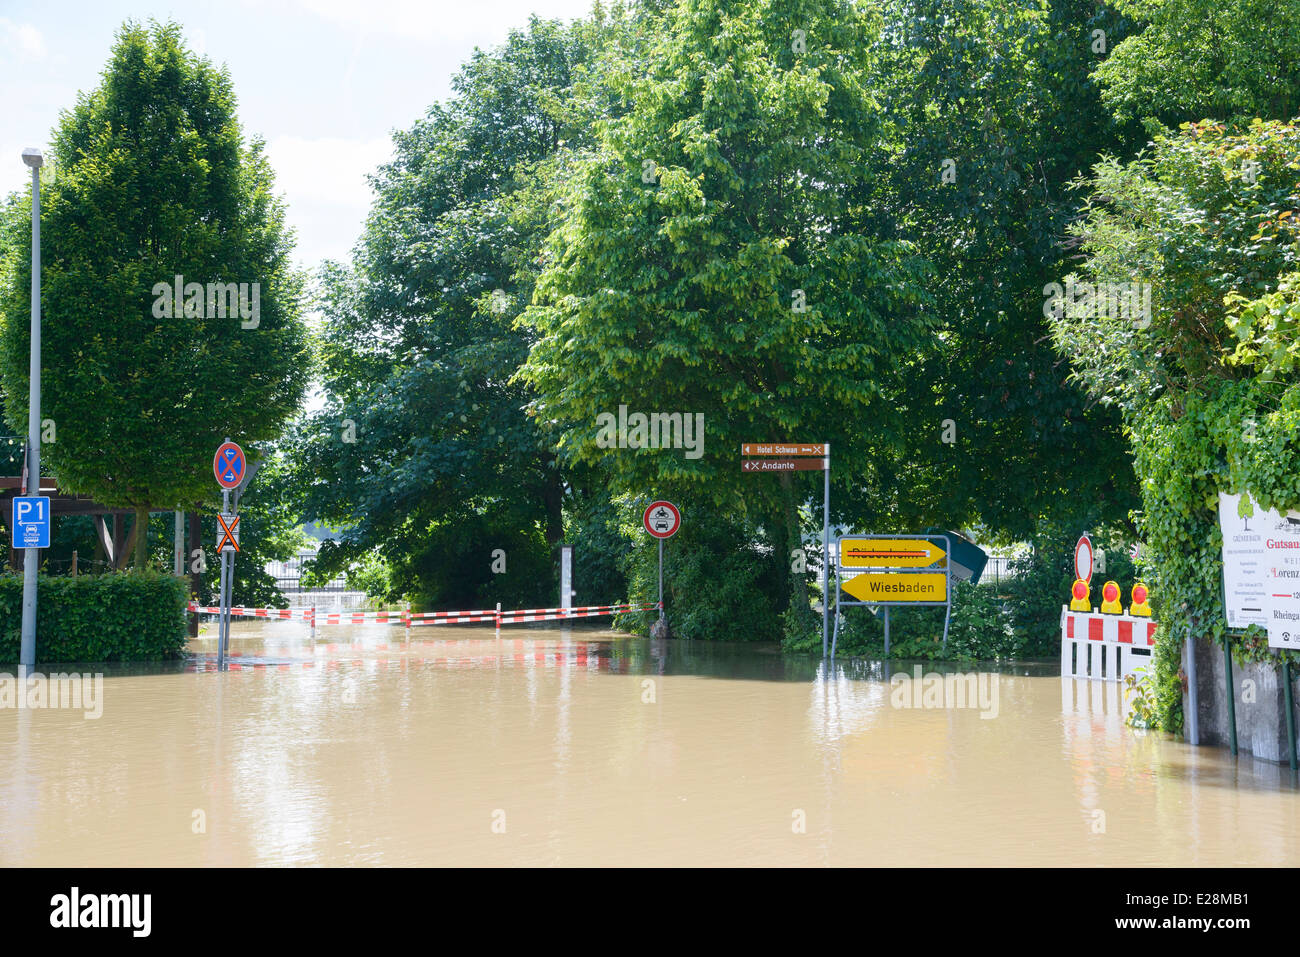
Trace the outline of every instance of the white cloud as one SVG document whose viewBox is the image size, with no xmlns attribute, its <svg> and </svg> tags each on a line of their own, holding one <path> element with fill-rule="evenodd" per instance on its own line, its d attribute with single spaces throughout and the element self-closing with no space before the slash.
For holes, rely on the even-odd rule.
<svg viewBox="0 0 1300 957">
<path fill-rule="evenodd" d="M 43 36 L 39 30 L 30 24 L 16 22 L 6 18 L 0 18 L 0 47 L 24 60 L 36 60 L 43 59 L 47 52 Z"/>
</svg>

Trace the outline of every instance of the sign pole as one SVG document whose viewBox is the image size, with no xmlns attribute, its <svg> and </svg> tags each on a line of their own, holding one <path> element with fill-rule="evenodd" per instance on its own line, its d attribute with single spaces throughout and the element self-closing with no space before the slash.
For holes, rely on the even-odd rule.
<svg viewBox="0 0 1300 957">
<path fill-rule="evenodd" d="M 1236 756 L 1238 752 L 1238 743 L 1235 719 L 1235 710 L 1234 687 L 1230 646 L 1230 637 L 1225 630 L 1223 642 L 1225 674 L 1225 686 L 1228 712 L 1227 716 L 1231 754 Z"/>
<path fill-rule="evenodd" d="M 224 670 L 228 644 L 235 555 L 239 548 L 237 538 L 238 518 L 232 508 L 230 491 L 235 490 L 234 509 L 237 510 L 240 493 L 250 480 L 256 467 L 250 468 L 243 450 L 227 437 L 214 456 L 213 463 L 214 475 L 223 492 L 223 503 L 218 519 L 222 534 L 217 548 L 221 563 L 218 644 L 218 670 Z M 226 547 L 228 542 L 232 546 L 228 554 Z"/>
<path fill-rule="evenodd" d="M 1189 743 L 1193 745 L 1199 745 L 1198 688 L 1197 667 L 1196 663 L 1197 653 L 1195 638 L 1189 636 L 1185 641 L 1185 645 L 1188 651 L 1187 664 L 1188 690 L 1188 712 L 1185 717 L 1185 721 Z"/>
<path fill-rule="evenodd" d="M 28 454 L 27 464 L 28 484 L 25 495 L 40 496 L 41 389 L 40 216 L 40 189 L 39 170 L 41 159 L 39 152 L 30 157 L 25 151 L 23 160 L 32 168 L 32 211 L 31 215 L 32 253 L 29 379 Z M 28 668 L 34 667 L 35 661 L 39 548 L 25 548 L 20 650 L 20 664 Z"/>
<path fill-rule="evenodd" d="M 890 606 L 886 605 L 884 608 L 884 657 L 888 659 L 890 652 Z"/>
<path fill-rule="evenodd" d="M 658 540 L 658 588 L 659 620 L 666 628 L 666 617 L 663 605 L 663 547 L 664 539 L 673 535 L 681 528 L 681 514 L 679 509 L 671 503 L 663 500 L 657 500 L 650 503 L 643 512 L 642 521 L 646 532 Z M 660 636 L 656 636 L 652 626 L 652 637 L 665 637 L 661 630 Z"/>
<path fill-rule="evenodd" d="M 224 670 L 225 665 L 228 598 L 227 584 L 228 577 L 227 554 L 222 544 L 219 553 L 221 563 L 220 570 L 219 601 L 218 659 L 218 670 Z M 227 514 L 229 510 L 229 490 L 225 489 L 223 493 L 222 514 Z"/>
<path fill-rule="evenodd" d="M 664 619 L 663 596 L 663 538 L 658 539 L 658 553 L 659 571 L 658 588 L 659 618 Z"/>
<path fill-rule="evenodd" d="M 944 560 L 944 566 L 946 578 L 945 590 L 947 599 L 945 610 L 944 630 L 942 644 L 943 653 L 946 659 L 947 644 L 951 617 L 952 599 L 952 555 L 948 554 Z M 950 554 L 953 548 L 952 540 L 945 535 L 945 539 Z"/>
<path fill-rule="evenodd" d="M 1297 770 L 1296 724 L 1295 719 L 1292 686 L 1292 674 L 1289 660 L 1282 651 L 1283 678 L 1285 691 L 1284 698 L 1284 705 L 1286 712 L 1289 750 L 1288 754 L 1290 767 L 1293 771 Z"/>
<path fill-rule="evenodd" d="M 824 464 L 824 526 L 823 530 L 824 542 L 823 569 L 823 637 L 822 645 L 823 659 L 827 654 L 830 591 L 829 538 L 830 446 L 827 442 Z"/>
</svg>

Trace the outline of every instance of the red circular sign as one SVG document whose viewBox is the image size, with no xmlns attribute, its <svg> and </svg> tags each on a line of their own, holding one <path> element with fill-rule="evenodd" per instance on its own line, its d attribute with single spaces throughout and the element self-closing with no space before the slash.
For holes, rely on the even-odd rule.
<svg viewBox="0 0 1300 957">
<path fill-rule="evenodd" d="M 243 480 L 247 470 L 247 464 L 243 450 L 234 442 L 224 442 L 218 449 L 214 456 L 213 465 L 214 474 L 218 483 L 222 488 L 231 489 L 238 487 Z"/>
<path fill-rule="evenodd" d="M 648 533 L 657 538 L 664 539 L 671 537 L 679 530 L 681 523 L 681 514 L 677 507 L 670 502 L 659 500 L 649 504 L 643 514 L 643 525 Z"/>
<path fill-rule="evenodd" d="M 1082 535 L 1076 544 L 1075 555 L 1075 566 L 1076 578 L 1085 582 L 1090 582 L 1093 565 L 1093 553 L 1092 544 L 1087 535 Z"/>
</svg>

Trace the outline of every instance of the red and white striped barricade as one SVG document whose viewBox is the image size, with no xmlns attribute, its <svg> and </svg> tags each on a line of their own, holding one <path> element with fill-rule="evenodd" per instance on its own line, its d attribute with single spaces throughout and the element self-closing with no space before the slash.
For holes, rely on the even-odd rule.
<svg viewBox="0 0 1300 957">
<path fill-rule="evenodd" d="M 543 621 L 564 620 L 608 616 L 648 610 L 657 610 L 659 606 L 658 602 L 645 604 L 621 604 L 601 606 L 584 606 L 568 608 L 525 609 L 506 611 L 501 611 L 499 624 L 511 624 Z"/>
<path fill-rule="evenodd" d="M 1102 614 L 1098 612 L 1073 611 L 1063 605 L 1061 619 L 1061 673 L 1063 677 L 1087 678 L 1093 680 L 1120 681 L 1127 675 L 1151 663 L 1157 623 L 1150 618 L 1125 614 Z"/>
<path fill-rule="evenodd" d="M 615 605 L 505 610 L 498 609 L 410 613 L 409 608 L 396 611 L 318 612 L 314 606 L 303 609 L 279 609 L 234 607 L 230 609 L 232 616 L 304 621 L 309 623 L 313 639 L 317 625 L 366 624 L 401 624 L 408 630 L 414 626 L 492 622 L 496 625 L 585 618 L 606 616 L 658 609 L 660 603 L 624 604 Z M 191 613 L 218 614 L 221 608 L 215 606 L 200 606 L 191 601 L 186 609 Z"/>
<path fill-rule="evenodd" d="M 311 609 L 248 608 L 243 606 L 231 606 L 230 611 L 231 617 L 252 617 L 268 619 L 311 621 Z M 189 613 L 218 615 L 221 610 L 219 606 L 201 606 L 189 601 L 187 608 Z"/>
</svg>

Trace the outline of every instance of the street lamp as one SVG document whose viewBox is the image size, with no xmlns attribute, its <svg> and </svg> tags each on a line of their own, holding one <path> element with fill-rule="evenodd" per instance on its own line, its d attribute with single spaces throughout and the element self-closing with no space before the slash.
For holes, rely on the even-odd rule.
<svg viewBox="0 0 1300 957">
<path fill-rule="evenodd" d="M 23 162 L 32 169 L 32 264 L 31 287 L 31 342 L 29 376 L 28 487 L 25 494 L 40 494 L 40 215 L 39 172 L 45 161 L 39 149 L 27 148 L 22 151 Z M 20 665 L 30 668 L 35 666 L 37 593 L 38 548 L 26 548 L 24 558 L 24 578 L 21 631 Z"/>
</svg>

